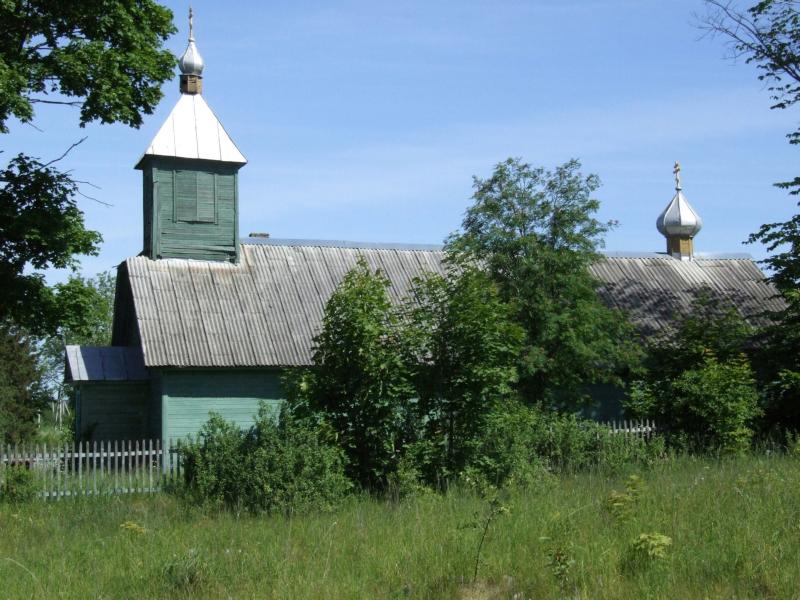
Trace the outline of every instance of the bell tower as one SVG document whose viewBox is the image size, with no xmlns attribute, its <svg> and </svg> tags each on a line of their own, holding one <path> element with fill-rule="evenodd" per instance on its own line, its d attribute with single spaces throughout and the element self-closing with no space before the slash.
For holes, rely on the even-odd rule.
<svg viewBox="0 0 800 600">
<path fill-rule="evenodd" d="M 143 200 L 144 214 L 143 253 L 151 259 L 172 258 L 238 262 L 238 171 L 247 162 L 202 96 L 202 75 L 205 64 L 195 44 L 193 28 L 193 14 L 190 7 L 188 45 L 179 62 L 181 96 L 164 123 L 135 167 L 143 171 Z"/>
</svg>

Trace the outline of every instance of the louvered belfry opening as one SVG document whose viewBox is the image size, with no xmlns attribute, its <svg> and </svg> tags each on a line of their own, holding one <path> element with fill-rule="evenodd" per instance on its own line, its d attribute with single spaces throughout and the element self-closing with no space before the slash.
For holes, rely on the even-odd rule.
<svg viewBox="0 0 800 600">
<path fill-rule="evenodd" d="M 179 61 L 181 97 L 135 167 L 143 171 L 143 254 L 151 259 L 176 258 L 230 262 L 238 262 L 239 253 L 238 234 L 238 170 L 247 162 L 201 94 L 204 63 L 195 43 L 192 30 L 192 15 L 190 10 L 190 27 L 188 47 Z"/>
<path fill-rule="evenodd" d="M 144 158 L 141 167 L 144 173 L 144 254 L 152 259 L 179 258 L 233 262 L 238 261 L 238 201 L 237 194 L 239 165 L 212 161 L 180 159 L 155 156 Z"/>
</svg>

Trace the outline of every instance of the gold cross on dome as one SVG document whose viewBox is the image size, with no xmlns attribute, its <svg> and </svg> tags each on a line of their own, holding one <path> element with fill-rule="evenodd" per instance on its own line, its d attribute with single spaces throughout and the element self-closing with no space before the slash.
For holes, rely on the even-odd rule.
<svg viewBox="0 0 800 600">
<path fill-rule="evenodd" d="M 191 5 L 189 8 L 189 40 L 193 40 L 193 11 Z"/>
</svg>

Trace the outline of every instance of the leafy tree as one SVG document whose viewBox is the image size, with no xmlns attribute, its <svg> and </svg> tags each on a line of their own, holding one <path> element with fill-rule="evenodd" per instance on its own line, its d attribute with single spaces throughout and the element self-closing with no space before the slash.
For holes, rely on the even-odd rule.
<svg viewBox="0 0 800 600">
<path fill-rule="evenodd" d="M 762 413 L 758 405 L 758 392 L 752 370 L 744 355 L 721 362 L 711 351 L 707 351 L 701 365 L 684 371 L 674 379 L 662 380 L 650 385 L 634 386 L 628 406 L 636 413 L 657 418 L 660 422 L 669 423 L 673 439 L 688 438 L 689 443 L 700 449 L 718 449 L 729 452 L 741 452 L 748 448 L 754 432 L 752 426 L 755 418 Z"/>
<path fill-rule="evenodd" d="M 0 439 L 6 443 L 16 443 L 26 441 L 33 437 L 36 431 L 36 416 L 46 406 L 47 396 L 41 385 L 41 373 L 34 340 L 20 332 L 18 328 L 0 325 Z"/>
<path fill-rule="evenodd" d="M 136 127 L 142 124 L 141 113 L 151 114 L 162 97 L 160 85 L 171 77 L 176 60 L 161 44 L 175 31 L 170 10 L 151 0 L 73 0 L 66 2 L 3 0 L 0 5 L 0 132 L 8 133 L 8 119 L 13 116 L 23 123 L 32 121 L 36 104 L 59 104 L 80 107 L 80 125 L 97 120 L 106 123 L 120 122 Z"/>
<path fill-rule="evenodd" d="M 381 488 L 396 467 L 405 441 L 404 435 L 410 412 L 408 404 L 414 393 L 399 344 L 398 322 L 387 295 L 388 279 L 378 271 L 372 272 L 362 257 L 346 276 L 326 304 L 321 333 L 316 337 L 312 371 L 290 387 L 289 401 L 298 404 L 298 414 L 310 413 L 318 415 L 334 432 L 348 459 L 347 471 L 350 478 L 368 489 Z"/>
<path fill-rule="evenodd" d="M 7 325 L 0 330 L 5 350 L 0 353 L 0 385 L 3 389 L 0 412 L 7 418 L 0 417 L 0 431 L 5 421 L 6 437 L 13 439 L 28 439 L 35 430 L 35 418 L 48 403 L 63 402 L 66 406 L 69 391 L 64 384 L 64 344 L 105 345 L 110 344 L 114 302 L 115 276 L 110 273 L 102 273 L 93 278 L 85 279 L 79 276 L 71 276 L 67 282 L 56 284 L 52 289 L 64 312 L 60 317 L 61 326 L 56 334 L 38 337 L 23 333 L 25 330 L 17 326 Z"/>
<path fill-rule="evenodd" d="M 450 237 L 446 247 L 452 255 L 483 265 L 499 287 L 501 298 L 516 305 L 516 318 L 526 331 L 527 339 L 519 387 L 529 402 L 550 402 L 579 397 L 587 384 L 598 382 L 621 382 L 620 375 L 635 363 L 638 353 L 632 330 L 622 314 L 605 306 L 597 294 L 598 281 L 589 273 L 589 266 L 600 258 L 597 248 L 603 245 L 603 235 L 615 224 L 599 222 L 594 216 L 600 204 L 592 195 L 600 183 L 596 175 L 581 175 L 579 161 L 572 160 L 551 171 L 530 166 L 519 159 L 509 159 L 497 165 L 491 178 L 474 180 L 474 204 L 468 209 L 460 232 Z"/>
<path fill-rule="evenodd" d="M 516 363 L 524 343 L 524 330 L 514 322 L 511 307 L 501 299 L 495 284 L 485 272 L 469 266 L 450 269 L 446 276 L 429 275 L 416 280 L 404 308 L 404 334 L 418 398 L 417 410 L 424 427 L 423 439 L 426 450 L 427 476 L 429 481 L 456 475 L 466 466 L 476 443 L 482 433 L 487 415 L 501 403 L 512 396 L 517 377 Z"/>
<path fill-rule="evenodd" d="M 161 97 L 160 85 L 171 77 L 176 59 L 161 45 L 174 30 L 171 11 L 151 0 L 72 0 L 68 2 L 0 0 L 0 133 L 9 133 L 9 121 L 32 122 L 37 104 L 71 105 L 80 108 L 79 124 L 121 122 L 138 128 L 144 114 L 151 113 Z M 67 172 L 59 171 L 53 164 L 20 153 L 0 170 L 0 285 L 4 291 L 0 306 L 0 320 L 10 320 L 36 333 L 53 333 L 66 311 L 59 293 L 46 285 L 42 272 L 48 268 L 77 267 L 75 255 L 96 253 L 102 237 L 96 232 L 87 230 L 76 202 L 77 184 Z"/>
<path fill-rule="evenodd" d="M 78 275 L 71 276 L 67 282 L 54 285 L 54 289 L 64 310 L 58 333 L 42 338 L 40 359 L 43 372 L 43 385 L 57 396 L 63 395 L 62 383 L 65 345 L 77 345 L 100 346 L 111 345 L 116 278 L 112 272 L 98 273 L 94 278 L 85 278 Z"/>
<path fill-rule="evenodd" d="M 699 449 L 713 448 L 739 452 L 749 445 L 756 417 L 761 414 L 758 387 L 748 354 L 754 352 L 754 339 L 758 332 L 744 320 L 735 308 L 722 302 L 707 290 L 694 299 L 690 312 L 673 331 L 649 343 L 646 361 L 646 377 L 633 385 L 631 393 L 625 402 L 626 411 L 635 416 L 652 418 L 670 428 L 670 435 L 673 440 L 686 440 Z"/>
<path fill-rule="evenodd" d="M 709 289 L 700 291 L 693 301 L 688 315 L 674 319 L 679 324 L 663 334 L 648 341 L 647 346 L 647 356 L 644 362 L 650 380 L 670 380 L 676 378 L 684 371 L 698 367 L 705 361 L 707 355 L 710 351 L 717 359 L 724 362 L 736 358 L 752 350 L 753 341 L 758 331 L 747 323 L 736 308 L 714 296 Z"/>
<path fill-rule="evenodd" d="M 769 382 L 767 416 L 769 422 L 800 429 L 800 347 L 800 213 L 786 221 L 765 224 L 749 237 L 748 243 L 763 243 L 771 254 L 764 262 L 771 271 L 770 279 L 782 293 L 787 302 L 786 309 L 772 316 L 775 325 L 767 328 L 762 337 L 760 363 L 767 368 L 760 375 Z M 763 0 L 744 10 L 734 3 L 726 0 L 706 0 L 709 10 L 701 25 L 713 34 L 720 35 L 729 42 L 733 57 L 744 57 L 746 62 L 755 65 L 759 72 L 758 78 L 767 84 L 773 100 L 772 109 L 789 109 L 800 101 L 800 11 L 795 0 Z M 800 194 L 800 176 L 791 180 L 775 184 L 795 195 Z M 800 127 L 786 135 L 791 144 L 800 144 Z"/>
</svg>

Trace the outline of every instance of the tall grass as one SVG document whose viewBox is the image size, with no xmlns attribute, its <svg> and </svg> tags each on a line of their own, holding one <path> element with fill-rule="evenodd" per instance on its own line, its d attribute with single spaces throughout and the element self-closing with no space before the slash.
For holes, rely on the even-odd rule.
<svg viewBox="0 0 800 600">
<path fill-rule="evenodd" d="M 363 497 L 352 498 L 334 512 L 295 517 L 256 517 L 196 509 L 169 495 L 77 499 L 63 502 L 0 506 L 0 583 L 5 598 L 505 598 L 795 598 L 800 588 L 800 459 L 780 456 L 713 460 L 685 458 L 661 463 L 630 481 L 630 472 L 611 478 L 596 472 L 544 479 L 535 489 L 511 491 L 503 501 L 511 510 L 492 521 L 481 553 L 477 582 L 472 582 L 479 532 L 469 524 L 486 511 L 486 501 L 468 489 L 455 489 L 443 495 L 425 494 L 394 503 Z M 672 539 L 663 556 L 635 561 L 634 541 L 642 534 L 660 534 Z"/>
</svg>

